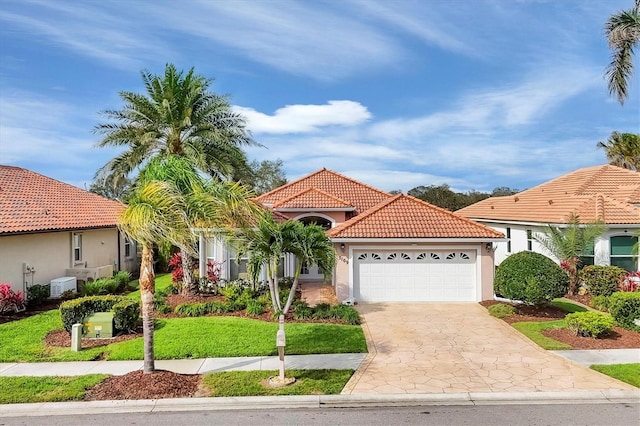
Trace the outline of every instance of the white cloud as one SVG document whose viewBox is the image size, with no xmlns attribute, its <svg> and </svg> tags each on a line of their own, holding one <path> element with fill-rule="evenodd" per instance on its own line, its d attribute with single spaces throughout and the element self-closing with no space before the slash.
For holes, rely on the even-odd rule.
<svg viewBox="0 0 640 426">
<path fill-rule="evenodd" d="M 371 118 L 371 114 L 366 107 L 357 102 L 346 100 L 333 100 L 324 105 L 288 105 L 275 111 L 274 115 L 268 115 L 247 107 L 235 106 L 234 110 L 244 116 L 247 120 L 247 126 L 253 133 L 281 134 L 314 132 L 323 127 L 332 126 L 352 126 L 360 124 Z"/>
</svg>

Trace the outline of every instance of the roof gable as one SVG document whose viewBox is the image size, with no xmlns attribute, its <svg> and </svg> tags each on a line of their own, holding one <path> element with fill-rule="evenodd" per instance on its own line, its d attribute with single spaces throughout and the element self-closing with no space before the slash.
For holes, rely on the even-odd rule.
<svg viewBox="0 0 640 426">
<path fill-rule="evenodd" d="M 490 228 L 472 221 L 455 215 L 449 211 L 404 194 L 399 194 L 388 199 L 366 212 L 330 230 L 327 234 L 332 238 L 361 238 L 365 239 L 376 238 L 395 238 L 503 238 L 502 234 Z"/>
<path fill-rule="evenodd" d="M 360 214 L 391 196 L 392 195 L 327 169 L 324 168 L 297 180 L 284 185 L 258 197 L 257 200 L 262 203 L 271 206 L 305 191 L 314 187 L 315 191 L 320 191 L 354 207 L 357 214 Z"/>
<path fill-rule="evenodd" d="M 353 210 L 354 208 L 351 204 L 343 200 L 317 188 L 314 187 L 305 189 L 291 196 L 278 201 L 271 208 L 280 210 L 291 209 L 307 209 L 311 208 L 315 210 L 332 209 L 349 210 Z"/>
<path fill-rule="evenodd" d="M 492 197 L 456 211 L 456 214 L 469 218 L 480 219 L 551 223 L 564 223 L 571 213 L 577 214 L 583 222 L 594 222 L 601 219 L 608 224 L 640 224 L 640 173 L 610 165 L 605 165 L 579 169 L 514 195 L 502 197 Z"/>
<path fill-rule="evenodd" d="M 120 213 L 125 209 L 123 204 L 28 170 L 17 167 L 0 165 L 0 235 L 5 234 L 73 229 L 85 229 L 107 227 L 115 227 Z"/>
</svg>

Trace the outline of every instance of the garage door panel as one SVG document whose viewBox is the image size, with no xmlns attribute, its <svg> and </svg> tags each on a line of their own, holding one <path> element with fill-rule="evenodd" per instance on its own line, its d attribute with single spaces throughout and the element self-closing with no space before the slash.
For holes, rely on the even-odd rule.
<svg viewBox="0 0 640 426">
<path fill-rule="evenodd" d="M 405 250 L 373 250 L 354 253 L 354 295 L 357 300 L 374 302 L 391 301 L 476 301 L 476 252 L 472 250 Z"/>
</svg>

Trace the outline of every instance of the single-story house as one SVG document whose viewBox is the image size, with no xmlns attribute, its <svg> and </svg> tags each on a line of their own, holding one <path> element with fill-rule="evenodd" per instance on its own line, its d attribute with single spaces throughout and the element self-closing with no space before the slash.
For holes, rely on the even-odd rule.
<svg viewBox="0 0 640 426">
<path fill-rule="evenodd" d="M 121 203 L 19 167 L 0 165 L 0 283 L 10 283 L 14 291 L 24 291 L 33 284 L 48 284 L 56 278 L 75 277 L 79 282 L 112 275 L 114 271 L 126 270 L 134 273 L 138 267 L 135 244 L 124 237 L 117 229 L 117 220 L 125 206 Z"/>
<path fill-rule="evenodd" d="M 331 279 L 339 301 L 351 297 L 358 301 L 373 302 L 418 301 L 479 301 L 493 298 L 494 244 L 504 238 L 502 233 L 407 195 L 393 195 L 327 169 L 322 169 L 260 196 L 256 200 L 281 217 L 324 226 L 339 258 Z M 202 234 L 200 242 L 200 268 L 203 273 L 207 261 L 215 261 L 223 264 L 222 278 L 233 279 L 246 275 L 246 259 L 237 259 L 234 249 L 223 242 Z M 323 274 L 314 267 L 303 267 L 301 282 L 322 280 Z M 284 260 L 280 276 L 292 276 L 296 260 L 289 255 Z"/>
<path fill-rule="evenodd" d="M 584 264 L 615 265 L 630 270 L 638 270 L 637 257 L 632 250 L 638 239 L 634 234 L 640 229 L 640 173 L 611 165 L 603 165 L 578 169 L 532 188 L 510 196 L 488 198 L 472 205 L 456 211 L 458 215 L 486 225 L 506 235 L 506 240 L 497 244 L 495 259 L 498 264 L 512 253 L 528 250 L 554 257 L 534 239 L 536 233 L 545 231 L 549 225 L 560 227 L 566 226 L 567 220 L 572 213 L 579 216 L 581 223 L 601 221 L 606 225 L 606 230 L 595 242 L 594 246 L 582 259 Z"/>
</svg>

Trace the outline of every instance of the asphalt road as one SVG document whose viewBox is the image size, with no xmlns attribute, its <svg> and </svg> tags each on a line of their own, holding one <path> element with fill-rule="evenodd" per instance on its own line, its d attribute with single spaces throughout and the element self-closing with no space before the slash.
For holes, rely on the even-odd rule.
<svg viewBox="0 0 640 426">
<path fill-rule="evenodd" d="M 40 417 L 26 417 L 0 418 L 0 426 L 29 425 L 58 425 L 62 426 L 87 425 L 152 425 L 156 426 L 195 425 L 354 425 L 471 425 L 475 426 L 490 425 L 555 425 L 601 425 L 605 426 L 622 425 L 640 425 L 640 404 L 610 403 L 596 404 L 507 405 L 398 407 L 306 409 L 274 409 L 140 413 L 67 415 Z"/>
</svg>

